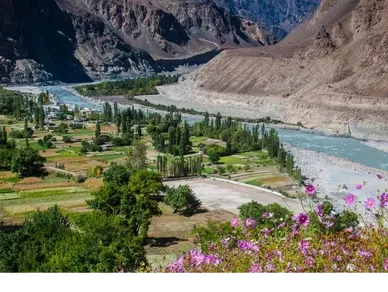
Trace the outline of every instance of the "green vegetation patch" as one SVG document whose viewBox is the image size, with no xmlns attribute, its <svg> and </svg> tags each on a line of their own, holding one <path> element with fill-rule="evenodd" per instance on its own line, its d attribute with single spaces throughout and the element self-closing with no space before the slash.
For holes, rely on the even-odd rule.
<svg viewBox="0 0 388 292">
<path fill-rule="evenodd" d="M 3 194 L 14 193 L 15 191 L 11 189 L 0 189 L 0 194 Z"/>
<path fill-rule="evenodd" d="M 179 76 L 177 75 L 172 76 L 164 75 L 157 75 L 152 77 L 146 78 L 129 79 L 120 81 L 107 81 L 96 84 L 85 85 L 73 87 L 80 94 L 86 96 L 96 96 L 119 95 L 130 95 L 128 96 L 146 95 L 159 94 L 155 87 L 158 86 L 168 84 L 172 84 L 178 82 Z"/>
</svg>

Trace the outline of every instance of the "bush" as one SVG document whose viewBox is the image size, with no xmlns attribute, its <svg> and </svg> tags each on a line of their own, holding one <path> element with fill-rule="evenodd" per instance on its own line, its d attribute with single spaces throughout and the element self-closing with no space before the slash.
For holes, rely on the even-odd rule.
<svg viewBox="0 0 388 292">
<path fill-rule="evenodd" d="M 77 175 L 75 178 L 75 182 L 78 183 L 84 183 L 86 181 L 86 177 L 85 177 L 82 175 Z"/>
<path fill-rule="evenodd" d="M 267 228 L 272 228 L 282 223 L 290 220 L 292 213 L 288 209 L 281 206 L 277 203 L 270 204 L 265 206 L 254 201 L 244 204 L 238 207 L 239 212 L 239 216 L 243 219 L 250 218 L 256 220 L 259 224 L 263 225 L 265 224 Z"/>
<path fill-rule="evenodd" d="M 195 195 L 191 188 L 187 185 L 181 185 L 177 187 L 167 188 L 166 193 L 164 200 L 166 204 L 174 209 L 174 213 L 179 212 L 188 212 L 193 213 L 199 210 L 201 206 L 201 202 Z"/>
<path fill-rule="evenodd" d="M 220 175 L 224 175 L 226 172 L 226 168 L 224 166 L 221 166 L 217 167 L 217 168 Z"/>
<path fill-rule="evenodd" d="M 70 136 L 63 136 L 63 142 L 66 143 L 72 143 L 72 140 Z"/>
<path fill-rule="evenodd" d="M 210 161 L 210 162 L 214 164 L 219 162 L 220 161 L 220 157 L 219 154 L 215 153 L 210 153 L 209 155 L 208 153 L 208 157 Z"/>
</svg>

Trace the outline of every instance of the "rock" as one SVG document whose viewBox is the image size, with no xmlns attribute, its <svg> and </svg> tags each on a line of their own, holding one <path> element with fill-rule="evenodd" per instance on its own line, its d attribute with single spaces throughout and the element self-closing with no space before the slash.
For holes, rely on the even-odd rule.
<svg viewBox="0 0 388 292">
<path fill-rule="evenodd" d="M 273 44 L 273 39 L 259 26 L 251 26 L 249 31 L 245 28 L 243 20 L 210 2 L 197 3 L 191 0 L 184 1 L 172 0 L 50 0 L 3 0 L 0 9 L 0 63 L 0 78 L 14 82 L 32 82 L 52 80 L 58 80 L 66 82 L 85 82 L 101 78 L 134 76 L 140 73 L 158 72 L 178 66 L 190 60 L 206 61 L 215 55 L 210 53 L 219 51 L 223 47 L 252 47 Z"/>
</svg>

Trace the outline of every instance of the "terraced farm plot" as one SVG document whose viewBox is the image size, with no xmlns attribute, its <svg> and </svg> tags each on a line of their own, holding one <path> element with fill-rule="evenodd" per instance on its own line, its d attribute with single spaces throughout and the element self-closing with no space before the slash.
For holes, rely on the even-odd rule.
<svg viewBox="0 0 388 292">
<path fill-rule="evenodd" d="M 91 199 L 90 190 L 81 186 L 55 187 L 54 184 L 52 188 L 38 189 L 35 188 L 30 190 L 16 192 L 0 193 L 0 212 L 4 214 L 2 220 L 6 222 L 11 222 L 14 220 L 24 219 L 28 213 L 38 210 L 45 210 L 51 206 L 58 205 L 64 212 L 77 212 L 81 209 L 87 209 L 86 199 L 87 200 Z"/>
</svg>

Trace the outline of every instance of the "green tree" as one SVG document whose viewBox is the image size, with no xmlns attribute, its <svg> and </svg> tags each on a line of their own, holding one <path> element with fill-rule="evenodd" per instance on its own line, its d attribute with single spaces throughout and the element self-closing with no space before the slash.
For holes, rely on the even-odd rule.
<svg viewBox="0 0 388 292">
<path fill-rule="evenodd" d="M 118 163 L 113 163 L 108 170 L 103 173 L 103 182 L 106 183 L 111 183 L 118 186 L 125 186 L 128 184 L 131 174 L 128 168 L 123 165 L 117 164 Z"/>
<path fill-rule="evenodd" d="M 192 213 L 198 211 L 201 206 L 201 202 L 196 196 L 192 189 L 187 185 L 181 185 L 177 187 L 168 188 L 166 191 L 166 194 L 164 198 L 165 203 L 170 206 L 174 209 L 174 213 L 179 212 L 188 212 Z"/>
<path fill-rule="evenodd" d="M 208 157 L 210 161 L 210 162 L 214 164 L 219 162 L 220 160 L 220 155 L 217 153 L 212 153 L 214 152 L 210 153 L 209 152 Z"/>
<path fill-rule="evenodd" d="M 96 138 L 100 137 L 101 133 L 101 127 L 99 122 L 97 122 L 96 127 L 95 134 L 95 138 Z"/>
<path fill-rule="evenodd" d="M 106 184 L 98 190 L 92 193 L 94 199 L 86 202 L 91 206 L 91 208 L 99 210 L 107 214 L 122 215 L 126 219 L 133 234 L 137 236 L 145 237 L 147 233 L 152 217 L 161 215 L 161 212 L 156 201 L 148 199 L 145 195 L 135 195 L 128 187 L 120 187 L 110 184 Z"/>
<path fill-rule="evenodd" d="M 125 155 L 126 163 L 129 169 L 133 171 L 134 171 L 147 168 L 146 167 L 146 160 L 147 158 L 146 153 L 147 149 L 146 145 L 139 140 L 135 140 L 133 144 L 130 148 L 125 151 Z"/>
<path fill-rule="evenodd" d="M 131 191 L 136 194 L 141 194 L 146 196 L 157 195 L 161 191 L 163 186 L 161 177 L 158 173 L 146 170 L 139 170 L 134 172 L 131 177 L 129 181 L 129 187 Z"/>
<path fill-rule="evenodd" d="M 15 156 L 13 157 L 11 165 L 11 172 L 17 173 L 23 177 L 37 175 L 41 174 L 41 169 L 44 165 L 43 164 L 46 160 L 45 158 L 40 156 L 37 150 L 35 150 L 29 147 L 25 147 L 17 151 Z"/>
</svg>

